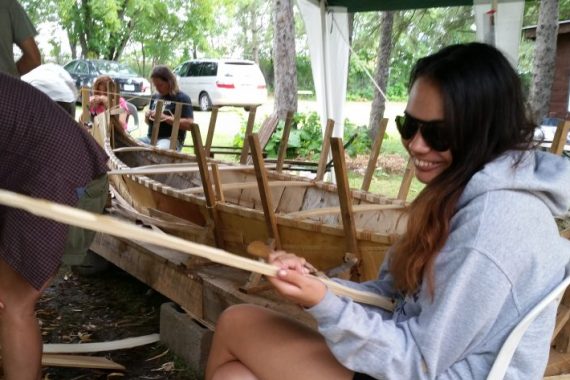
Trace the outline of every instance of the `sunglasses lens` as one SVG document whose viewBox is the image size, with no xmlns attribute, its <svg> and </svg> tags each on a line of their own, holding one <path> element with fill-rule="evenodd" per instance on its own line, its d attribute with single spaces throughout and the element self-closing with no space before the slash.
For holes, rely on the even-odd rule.
<svg viewBox="0 0 570 380">
<path fill-rule="evenodd" d="M 446 151 L 450 148 L 449 139 L 446 130 L 442 122 L 424 122 L 413 118 L 408 115 L 403 116 L 397 116 L 395 120 L 397 128 L 402 138 L 406 140 L 412 139 L 419 129 L 426 143 L 433 149 L 437 151 Z"/>
<path fill-rule="evenodd" d="M 397 116 L 395 120 L 396 122 L 397 128 L 403 139 L 409 139 L 413 137 L 417 133 L 418 127 L 418 123 L 414 120 L 407 116 Z"/>
<path fill-rule="evenodd" d="M 440 152 L 448 150 L 450 146 L 448 136 L 445 127 L 439 124 L 425 124 L 421 129 L 422 136 L 428 145 L 433 149 Z"/>
</svg>

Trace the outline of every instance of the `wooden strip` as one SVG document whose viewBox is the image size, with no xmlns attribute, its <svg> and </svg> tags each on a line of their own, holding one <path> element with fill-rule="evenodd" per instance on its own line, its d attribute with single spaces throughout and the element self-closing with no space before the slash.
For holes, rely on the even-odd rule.
<svg viewBox="0 0 570 380">
<path fill-rule="evenodd" d="M 314 183 L 306 181 L 269 181 L 268 183 L 269 187 L 310 187 L 314 186 Z M 258 186 L 258 182 L 239 182 L 235 183 L 221 184 L 221 190 L 224 192 L 233 190 L 237 190 L 254 188 Z M 183 193 L 188 194 L 202 193 L 204 189 L 195 187 L 197 188 L 191 188 L 186 190 L 182 190 Z"/>
<path fill-rule="evenodd" d="M 570 130 L 570 120 L 562 120 L 558 125 L 555 134 L 550 150 L 552 154 L 561 155 L 564 149 L 566 143 L 566 139 L 568 134 Z"/>
<path fill-rule="evenodd" d="M 293 111 L 286 112 L 287 113 L 283 130 L 283 134 L 279 146 L 279 151 L 276 166 L 276 172 L 282 172 L 284 160 L 286 156 L 289 136 L 293 118 Z"/>
<path fill-rule="evenodd" d="M 126 349 L 132 348 L 157 342 L 160 340 L 159 334 L 151 334 L 149 335 L 136 337 L 113 341 L 90 343 L 66 344 L 43 344 L 43 350 L 44 354 L 62 354 L 64 353 L 69 354 L 102 352 Z"/>
<path fill-rule="evenodd" d="M 220 170 L 219 172 L 218 164 L 213 163 L 211 166 L 213 180 L 214 180 L 215 189 L 218 202 L 225 202 L 225 199 L 221 181 Z"/>
<path fill-rule="evenodd" d="M 135 168 L 123 169 L 111 170 L 106 173 L 109 175 L 142 175 L 159 174 L 183 172 L 194 172 L 199 171 L 199 167 L 190 167 L 186 168 L 155 168 L 141 169 Z M 254 169 L 254 165 L 243 165 L 237 166 L 229 165 L 219 167 L 219 171 L 245 171 Z M 274 168 L 276 165 L 267 165 L 266 168 Z"/>
<path fill-rule="evenodd" d="M 220 108 L 220 106 L 212 106 L 212 107 L 210 115 L 210 119 L 205 146 L 205 151 L 206 157 L 210 157 L 210 150 L 212 146 L 213 138 L 217 120 L 218 113 Z"/>
<path fill-rule="evenodd" d="M 216 208 L 216 199 L 209 173 L 207 161 L 202 143 L 199 126 L 196 124 L 192 124 L 191 130 L 193 141 L 195 154 L 200 172 L 201 179 L 204 190 L 204 193 L 209 214 L 213 222 L 212 228 L 213 228 L 215 241 L 217 248 L 224 248 L 224 243 L 222 231 L 222 223 Z"/>
<path fill-rule="evenodd" d="M 158 100 L 156 104 L 155 111 L 155 116 L 153 124 L 153 126 L 151 138 L 151 145 L 155 146 L 157 143 L 161 117 L 164 105 L 164 104 L 163 100 Z"/>
<path fill-rule="evenodd" d="M 328 207 L 326 208 L 312 209 L 288 213 L 286 216 L 297 218 L 304 218 L 320 216 L 336 214 L 341 213 L 341 207 Z M 405 207 L 403 205 L 393 204 L 364 204 L 360 205 L 352 205 L 352 213 L 358 213 L 374 211 L 391 210 L 403 209 Z"/>
<path fill-rule="evenodd" d="M 543 380 L 570 380 L 570 374 L 562 374 L 564 375 L 548 376 L 543 378 Z"/>
<path fill-rule="evenodd" d="M 153 151 L 153 148 L 140 146 L 137 146 L 133 147 L 124 147 L 113 149 L 112 152 L 116 153 L 121 152 L 148 151 Z"/>
<path fill-rule="evenodd" d="M 370 156 L 365 174 L 361 188 L 364 191 L 369 191 L 369 189 L 373 175 L 376 169 L 376 165 L 382 144 L 387 126 L 388 122 L 388 118 L 383 118 L 379 123 L 378 130 L 371 151 Z"/>
<path fill-rule="evenodd" d="M 88 123 L 90 121 L 91 117 L 89 107 L 89 89 L 86 87 L 82 87 L 81 90 L 82 108 L 82 112 L 80 120 L 84 123 Z"/>
<path fill-rule="evenodd" d="M 141 169 L 141 170 L 145 169 L 156 168 L 170 168 L 197 167 L 199 163 L 195 162 L 179 162 L 177 163 L 158 164 L 139 166 L 135 168 L 137 169 Z"/>
<path fill-rule="evenodd" d="M 261 200 L 263 208 L 268 235 L 274 241 L 274 249 L 281 249 L 281 243 L 277 226 L 270 189 L 269 188 L 266 171 L 263 160 L 262 151 L 257 134 L 250 134 L 248 137 L 252 152 L 252 156 Z"/>
<path fill-rule="evenodd" d="M 0 189 L 0 204 L 25 210 L 32 214 L 67 224 L 123 238 L 136 240 L 171 249 L 191 255 L 203 257 L 217 263 L 230 266 L 250 272 L 255 272 L 268 276 L 276 276 L 278 268 L 274 266 L 229 253 L 220 249 L 195 243 L 173 236 L 146 229 L 117 219 L 106 215 L 95 214 L 68 206 L 26 196 L 16 193 Z M 393 300 L 374 293 L 358 291 L 321 279 L 331 290 L 340 295 L 345 295 L 352 298 L 358 302 L 365 303 L 383 308 L 387 310 L 393 310 Z"/>
<path fill-rule="evenodd" d="M 335 175 L 336 180 L 342 219 L 346 242 L 346 251 L 355 255 L 359 260 L 359 267 L 367 266 L 362 264 L 362 257 L 359 252 L 356 236 L 356 231 L 352 207 L 352 198 L 347 177 L 347 170 L 344 155 L 344 150 L 341 138 L 333 137 L 331 140 L 331 144 L 333 159 Z M 361 273 L 356 273 L 356 277 L 360 277 Z"/>
<path fill-rule="evenodd" d="M 244 138 L 243 145 L 240 157 L 240 164 L 246 164 L 249 153 L 249 145 L 248 136 L 253 133 L 254 124 L 257 108 L 257 106 L 251 106 L 249 113 L 248 120 L 246 125 L 246 129 Z"/>
<path fill-rule="evenodd" d="M 45 367 L 56 367 L 79 368 L 111 369 L 124 371 L 127 368 L 104 357 L 83 356 L 71 355 L 43 354 L 41 364 Z"/>
<path fill-rule="evenodd" d="M 411 157 L 408 161 L 402 181 L 400 187 L 397 197 L 398 200 L 406 201 L 413 178 L 414 178 L 415 172 L 413 164 Z"/>
<path fill-rule="evenodd" d="M 172 129 L 170 139 L 170 149 L 173 150 L 177 150 L 177 146 L 178 136 L 180 125 L 180 121 L 182 109 L 182 103 L 176 103 L 175 107 L 174 120 L 172 125 Z"/>
<path fill-rule="evenodd" d="M 334 125 L 334 121 L 328 118 L 323 139 L 323 144 L 318 165 L 317 172 L 315 179 L 317 181 L 321 181 L 324 179 L 324 175 L 326 171 L 326 166 L 330 150 L 330 139 L 332 136 Z"/>
</svg>

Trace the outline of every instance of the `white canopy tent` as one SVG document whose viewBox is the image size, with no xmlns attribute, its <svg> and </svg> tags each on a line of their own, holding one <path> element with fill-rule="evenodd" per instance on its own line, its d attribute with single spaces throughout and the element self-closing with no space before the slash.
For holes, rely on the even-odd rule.
<svg viewBox="0 0 570 380">
<path fill-rule="evenodd" d="M 335 123 L 333 136 L 342 137 L 344 125 L 344 104 L 346 96 L 349 51 L 348 38 L 348 12 L 363 10 L 376 10 L 401 9 L 417 7 L 442 6 L 464 5 L 472 2 L 468 0 L 423 0 L 414 4 L 414 0 L 400 0 L 396 2 L 391 0 L 362 1 L 356 2 L 337 0 L 296 0 L 306 28 L 317 101 L 323 130 L 327 119 L 333 119 Z M 495 45 L 504 52 L 516 67 L 517 62 L 524 7 L 524 0 L 473 0 L 477 39 Z M 488 13 L 495 8 L 495 13 Z"/>
</svg>

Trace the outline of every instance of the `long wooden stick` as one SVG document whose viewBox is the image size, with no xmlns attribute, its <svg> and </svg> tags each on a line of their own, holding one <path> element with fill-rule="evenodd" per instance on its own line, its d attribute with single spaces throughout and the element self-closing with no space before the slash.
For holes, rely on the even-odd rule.
<svg viewBox="0 0 570 380">
<path fill-rule="evenodd" d="M 68 344 L 43 344 L 43 353 L 51 354 L 55 353 L 60 354 L 66 353 L 69 354 L 102 352 L 107 351 L 119 350 L 132 348 L 157 342 L 160 340 L 159 334 L 150 334 L 150 335 L 128 338 L 120 340 L 103 342 Z"/>
<path fill-rule="evenodd" d="M 283 134 L 279 145 L 277 162 L 276 163 L 276 171 L 281 172 L 283 168 L 283 164 L 286 156 L 291 126 L 293 118 L 293 111 L 287 112 L 283 130 Z"/>
<path fill-rule="evenodd" d="M 172 126 L 171 134 L 170 139 L 170 149 L 172 150 L 176 150 L 177 148 L 177 144 L 180 125 L 181 114 L 182 110 L 182 103 L 176 103 L 175 107 L 174 120 Z"/>
<path fill-rule="evenodd" d="M 210 157 L 210 150 L 212 145 L 215 128 L 217 120 L 218 113 L 220 107 L 218 106 L 213 106 L 211 110 L 210 116 L 210 120 L 204 149 L 206 153 L 206 157 Z"/>
<path fill-rule="evenodd" d="M 247 121 L 245 134 L 244 137 L 243 145 L 240 157 L 240 164 L 245 165 L 247 161 L 250 149 L 249 146 L 248 136 L 253 132 L 254 123 L 257 109 L 257 106 L 252 106 L 249 111 L 248 121 Z"/>
<path fill-rule="evenodd" d="M 276 276 L 278 268 L 274 266 L 229 253 L 220 249 L 195 243 L 170 235 L 142 228 L 136 225 L 121 221 L 113 217 L 91 213 L 68 206 L 33 198 L 5 190 L 0 189 L 0 204 L 25 210 L 33 214 L 67 224 L 127 239 L 136 240 L 179 251 L 187 254 L 206 258 L 214 262 L 251 272 L 253 271 L 268 276 Z M 337 294 L 350 297 L 358 302 L 376 306 L 392 311 L 394 307 L 392 300 L 374 293 L 358 291 L 341 285 L 334 282 L 321 279 L 329 289 Z"/>
<path fill-rule="evenodd" d="M 318 165 L 317 172 L 315 179 L 317 181 L 323 181 L 326 170 L 326 166 L 330 150 L 330 139 L 332 136 L 334 126 L 334 122 L 332 119 L 328 119 L 326 125 L 325 132 L 323 138 L 323 144 Z"/>
</svg>

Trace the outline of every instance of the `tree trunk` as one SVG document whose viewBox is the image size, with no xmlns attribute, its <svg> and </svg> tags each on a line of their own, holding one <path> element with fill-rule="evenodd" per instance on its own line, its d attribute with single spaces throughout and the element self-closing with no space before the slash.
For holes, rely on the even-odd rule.
<svg viewBox="0 0 570 380">
<path fill-rule="evenodd" d="M 529 99 L 535 123 L 540 124 L 543 118 L 548 116 L 551 96 L 551 90 L 554 79 L 559 11 L 559 0 L 541 0 L 540 5 L 539 18 L 536 33 L 536 37 L 533 67 L 533 77 Z"/>
<path fill-rule="evenodd" d="M 296 112 L 297 108 L 297 84 L 296 63 L 295 40 L 293 10 L 293 0 L 274 0 L 274 34 L 273 47 L 275 84 L 275 94 L 274 111 L 280 118 L 284 118 L 288 111 Z"/>
<path fill-rule="evenodd" d="M 381 14 L 381 28 L 380 41 L 378 51 L 378 56 L 377 65 L 374 77 L 375 80 L 384 94 L 386 93 L 387 84 L 389 79 L 389 67 L 392 48 L 392 35 L 394 19 L 394 11 L 386 11 Z M 374 97 L 372 104 L 369 122 L 369 128 L 374 136 L 379 122 L 383 117 L 386 105 L 386 100 L 375 86 Z"/>
</svg>

